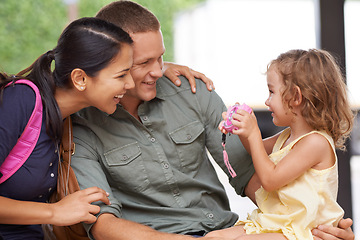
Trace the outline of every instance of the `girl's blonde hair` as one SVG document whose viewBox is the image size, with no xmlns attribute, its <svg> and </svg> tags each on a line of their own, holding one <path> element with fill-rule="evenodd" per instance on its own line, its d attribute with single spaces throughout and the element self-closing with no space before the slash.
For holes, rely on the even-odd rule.
<svg viewBox="0 0 360 240">
<path fill-rule="evenodd" d="M 303 100 L 301 114 L 309 125 L 316 130 L 325 130 L 333 139 L 337 148 L 345 150 L 345 141 L 350 135 L 353 124 L 354 116 L 349 103 L 347 95 L 347 88 L 339 66 L 332 55 L 325 50 L 311 49 L 307 51 L 303 50 L 291 50 L 282 54 L 276 59 L 270 62 L 267 68 L 268 72 L 270 68 L 275 69 L 282 79 L 284 84 L 284 88 L 282 94 L 284 102 L 288 102 L 288 106 L 291 110 L 290 99 L 293 97 L 296 86 L 300 88 Z"/>
</svg>

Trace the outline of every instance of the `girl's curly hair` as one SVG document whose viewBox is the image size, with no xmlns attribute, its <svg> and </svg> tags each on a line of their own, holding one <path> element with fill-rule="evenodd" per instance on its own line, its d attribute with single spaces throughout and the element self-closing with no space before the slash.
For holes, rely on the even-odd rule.
<svg viewBox="0 0 360 240">
<path fill-rule="evenodd" d="M 354 116 L 349 103 L 347 95 L 347 88 L 340 68 L 333 56 L 325 50 L 311 49 L 307 51 L 303 50 L 291 50 L 280 55 L 268 64 L 267 71 L 271 68 L 276 70 L 282 79 L 285 86 L 282 93 L 284 103 L 287 103 L 291 110 L 290 102 L 288 100 L 292 98 L 296 86 L 300 88 L 302 95 L 303 102 L 301 108 L 301 114 L 309 125 L 316 130 L 325 130 L 333 139 L 337 148 L 345 151 L 345 141 L 350 135 L 353 126 Z"/>
</svg>

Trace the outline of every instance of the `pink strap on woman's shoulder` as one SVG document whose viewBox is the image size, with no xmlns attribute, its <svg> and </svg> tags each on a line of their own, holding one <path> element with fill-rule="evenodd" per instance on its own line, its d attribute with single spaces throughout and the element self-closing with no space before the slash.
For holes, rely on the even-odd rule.
<svg viewBox="0 0 360 240">
<path fill-rule="evenodd" d="M 34 149 L 39 137 L 41 129 L 42 121 L 42 112 L 43 108 L 40 93 L 37 87 L 34 83 L 28 80 L 22 79 L 16 81 L 15 84 L 25 84 L 30 86 L 34 90 L 36 97 L 35 105 L 34 109 L 24 130 L 22 134 L 13 148 L 3 163 L 0 167 L 0 171 L 1 175 L 0 182 L 1 183 L 5 181 L 15 173 L 24 163 L 28 158 Z M 6 87 L 10 85 L 10 82 Z"/>
</svg>

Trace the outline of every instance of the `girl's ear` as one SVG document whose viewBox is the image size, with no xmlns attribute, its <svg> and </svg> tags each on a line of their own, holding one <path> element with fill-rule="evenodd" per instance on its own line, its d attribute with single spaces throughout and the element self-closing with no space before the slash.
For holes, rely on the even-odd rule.
<svg viewBox="0 0 360 240">
<path fill-rule="evenodd" d="M 294 106 L 299 106 L 302 102 L 302 94 L 301 89 L 297 86 L 295 86 L 294 89 L 293 101 L 292 101 Z"/>
<path fill-rule="evenodd" d="M 77 68 L 75 69 L 73 69 L 71 73 L 71 79 L 74 86 L 74 87 L 80 91 L 84 91 L 86 88 L 86 80 L 87 76 L 85 72 L 81 69 Z"/>
</svg>

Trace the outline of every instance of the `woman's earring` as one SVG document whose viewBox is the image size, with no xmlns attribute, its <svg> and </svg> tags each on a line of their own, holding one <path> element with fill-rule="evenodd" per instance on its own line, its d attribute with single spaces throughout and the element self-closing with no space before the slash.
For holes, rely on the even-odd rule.
<svg viewBox="0 0 360 240">
<path fill-rule="evenodd" d="M 85 77 L 83 77 L 83 86 L 82 84 L 80 88 L 82 92 L 83 91 L 84 91 L 86 86 L 85 79 Z"/>
</svg>

